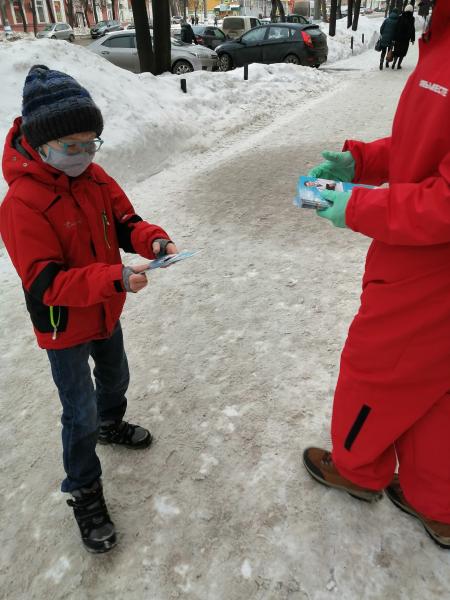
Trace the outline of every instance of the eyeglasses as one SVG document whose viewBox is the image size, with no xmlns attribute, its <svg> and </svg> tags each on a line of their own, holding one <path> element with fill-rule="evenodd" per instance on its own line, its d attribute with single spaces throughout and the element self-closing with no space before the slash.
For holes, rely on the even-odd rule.
<svg viewBox="0 0 450 600">
<path fill-rule="evenodd" d="M 99 151 L 104 142 L 100 137 L 91 140 L 86 142 L 63 142 L 57 139 L 56 141 L 61 148 L 61 151 L 65 154 L 70 155 L 77 154 L 82 152 L 86 152 L 90 154 L 97 153 L 95 152 Z"/>
</svg>

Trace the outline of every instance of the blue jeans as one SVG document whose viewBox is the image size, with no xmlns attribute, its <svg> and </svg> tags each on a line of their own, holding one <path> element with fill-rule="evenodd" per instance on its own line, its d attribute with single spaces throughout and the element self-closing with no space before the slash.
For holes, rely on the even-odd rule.
<svg viewBox="0 0 450 600">
<path fill-rule="evenodd" d="M 121 420 L 125 414 L 127 403 L 125 395 L 129 382 L 129 370 L 123 343 L 123 336 L 119 322 L 109 339 L 96 340 L 62 350 L 47 350 L 54 381 L 57 387 L 63 410 L 62 417 L 62 439 L 64 468 L 67 476 L 63 481 L 60 489 L 64 492 L 69 492 L 92 483 L 101 476 L 101 465 L 95 450 L 100 422 L 112 420 Z M 89 362 L 91 356 L 94 362 L 95 389 L 92 379 Z"/>
</svg>

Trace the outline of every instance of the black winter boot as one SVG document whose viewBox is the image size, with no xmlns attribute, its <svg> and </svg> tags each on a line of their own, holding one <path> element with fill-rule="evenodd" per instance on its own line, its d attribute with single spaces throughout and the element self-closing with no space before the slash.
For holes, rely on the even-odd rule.
<svg viewBox="0 0 450 600">
<path fill-rule="evenodd" d="M 146 429 L 137 425 L 131 424 L 125 421 L 106 421 L 101 423 L 99 432 L 98 441 L 101 444 L 116 444 L 125 446 L 129 448 L 136 449 L 146 448 L 151 444 L 153 439 L 151 433 Z"/>
<path fill-rule="evenodd" d="M 96 553 L 103 553 L 108 551 L 116 545 L 116 540 L 115 527 L 109 516 L 103 494 L 102 485 L 100 479 L 88 487 L 72 491 L 73 500 L 67 500 L 67 504 L 72 507 L 74 511 L 74 515 L 80 529 L 82 540 L 85 547 L 89 552 Z"/>
</svg>

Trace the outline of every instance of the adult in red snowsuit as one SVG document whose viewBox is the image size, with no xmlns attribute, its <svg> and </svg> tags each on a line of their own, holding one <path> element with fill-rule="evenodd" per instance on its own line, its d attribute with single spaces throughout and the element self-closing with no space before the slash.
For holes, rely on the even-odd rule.
<svg viewBox="0 0 450 600">
<path fill-rule="evenodd" d="M 382 490 L 392 482 L 398 458 L 400 484 L 404 502 L 401 507 L 425 520 L 437 522 L 440 534 L 436 536 L 426 527 L 440 545 L 450 548 L 450 64 L 444 57 L 450 56 L 450 2 L 439 0 L 434 7 L 431 27 L 420 42 L 420 58 L 402 93 L 390 137 L 370 143 L 346 141 L 343 151 L 350 151 L 355 163 L 354 182 L 377 185 L 388 182 L 390 187 L 373 190 L 361 188 L 353 190 L 344 211 L 346 226 L 373 239 L 367 255 L 360 309 L 352 323 L 342 355 L 340 373 L 334 400 L 332 424 L 333 455 L 326 457 L 305 450 L 305 465 L 314 477 L 326 485 L 338 475 L 365 490 Z M 341 481 L 337 487 L 353 491 Z"/>
</svg>

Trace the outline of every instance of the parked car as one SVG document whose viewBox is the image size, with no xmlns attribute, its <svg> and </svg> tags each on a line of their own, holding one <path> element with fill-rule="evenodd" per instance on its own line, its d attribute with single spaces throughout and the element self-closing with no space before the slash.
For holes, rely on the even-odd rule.
<svg viewBox="0 0 450 600">
<path fill-rule="evenodd" d="M 215 49 L 219 45 L 228 40 L 225 34 L 220 28 L 209 25 L 194 25 L 193 29 L 197 42 L 211 49 Z"/>
<path fill-rule="evenodd" d="M 326 36 L 317 25 L 310 24 L 278 23 L 277 24 L 265 25 L 253 29 L 237 39 L 228 41 L 216 48 L 219 59 L 221 69 L 225 70 L 251 63 L 276 63 L 283 62 L 318 67 L 327 60 L 328 49 Z"/>
<path fill-rule="evenodd" d="M 239 38 L 241 36 L 247 31 L 251 30 L 251 29 L 261 25 L 260 20 L 254 17 L 246 16 L 227 16 L 223 18 L 222 26 L 222 30 L 228 38 L 233 39 Z"/>
<path fill-rule="evenodd" d="M 285 22 L 291 23 L 295 23 L 306 24 L 311 23 L 311 20 L 304 16 L 299 14 L 289 14 L 285 16 L 286 21 Z M 281 22 L 280 18 L 278 15 L 274 20 L 273 22 Z"/>
<path fill-rule="evenodd" d="M 115 31 L 124 30 L 119 21 L 115 20 L 105 20 L 99 22 L 93 26 L 90 30 L 91 37 L 94 39 L 101 37 L 110 32 Z"/>
<path fill-rule="evenodd" d="M 182 17 L 178 15 L 174 15 L 173 17 L 172 15 L 172 23 L 175 24 L 181 24 L 181 23 L 183 19 Z"/>
<path fill-rule="evenodd" d="M 138 54 L 136 44 L 136 36 L 135 31 L 129 30 L 111 33 L 106 36 L 91 43 L 87 48 L 91 51 L 105 58 L 117 66 L 131 71 L 135 73 L 140 73 L 140 68 Z M 218 70 L 219 66 L 217 54 L 211 50 L 205 47 L 182 43 L 182 42 L 171 37 L 171 69 L 173 74 L 182 74 L 196 70 L 207 70 L 209 71 Z"/>
<path fill-rule="evenodd" d="M 37 32 L 36 38 L 64 39 L 70 41 L 68 42 L 73 42 L 75 38 L 74 32 L 72 28 L 69 24 L 65 23 L 53 23 L 55 24 L 50 24 L 45 27 L 44 30 Z"/>
</svg>

